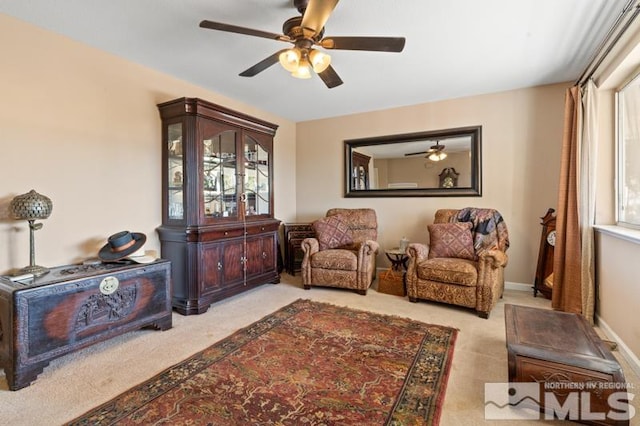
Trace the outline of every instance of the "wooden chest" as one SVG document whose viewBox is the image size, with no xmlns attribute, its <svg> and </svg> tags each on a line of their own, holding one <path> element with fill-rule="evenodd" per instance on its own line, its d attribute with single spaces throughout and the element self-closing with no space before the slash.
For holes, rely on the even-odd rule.
<svg viewBox="0 0 640 426">
<path fill-rule="evenodd" d="M 605 424 L 628 425 L 628 421 L 612 419 L 610 415 L 612 408 L 609 398 L 612 394 L 625 391 L 625 380 L 622 369 L 605 342 L 600 339 L 586 319 L 577 314 L 506 304 L 505 311 L 509 382 L 538 383 L 540 392 L 537 404 L 543 413 L 545 408 L 562 406 L 566 409 L 581 407 L 578 411 L 571 411 L 566 419 L 589 424 Z M 624 405 L 628 402 L 623 400 L 620 405 Z"/>
<path fill-rule="evenodd" d="M 151 327 L 162 330 L 170 329 L 172 325 L 170 274 L 171 263 L 165 259 L 148 264 L 127 263 L 123 264 L 71 265 L 54 268 L 48 274 L 38 278 L 20 282 L 11 282 L 8 277 L 0 276 L 0 366 L 4 368 L 9 388 L 15 390 L 28 386 L 52 359 L 127 332 L 145 327 Z"/>
</svg>

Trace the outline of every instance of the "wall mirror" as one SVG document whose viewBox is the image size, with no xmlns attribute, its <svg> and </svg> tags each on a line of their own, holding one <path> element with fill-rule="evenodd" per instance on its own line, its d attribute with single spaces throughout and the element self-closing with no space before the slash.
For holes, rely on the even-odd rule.
<svg viewBox="0 0 640 426">
<path fill-rule="evenodd" d="M 346 188 L 345 197 L 398 197 L 481 196 L 481 126 L 468 127 L 359 139 L 345 140 L 345 174 Z"/>
</svg>

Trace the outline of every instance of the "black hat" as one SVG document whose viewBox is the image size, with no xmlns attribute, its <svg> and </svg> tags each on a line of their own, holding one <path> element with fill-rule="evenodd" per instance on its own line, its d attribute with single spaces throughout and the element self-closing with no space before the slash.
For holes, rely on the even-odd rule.
<svg viewBox="0 0 640 426">
<path fill-rule="evenodd" d="M 112 235 L 108 239 L 108 243 L 100 249 L 98 256 L 101 260 L 108 261 L 114 261 L 119 260 L 128 256 L 135 252 L 145 244 L 146 240 L 146 235 L 141 233 L 132 233 L 128 231 L 122 231 Z"/>
</svg>

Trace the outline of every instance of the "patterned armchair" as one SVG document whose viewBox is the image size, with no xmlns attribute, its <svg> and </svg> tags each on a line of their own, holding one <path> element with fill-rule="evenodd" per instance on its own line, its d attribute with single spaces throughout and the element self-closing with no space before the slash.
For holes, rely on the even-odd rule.
<svg viewBox="0 0 640 426">
<path fill-rule="evenodd" d="M 409 261 L 406 274 L 407 290 L 410 301 L 429 300 L 473 308 L 482 318 L 488 318 L 489 314 L 503 293 L 504 287 L 504 272 L 508 259 L 506 253 L 509 243 L 506 225 L 501 216 L 496 210 L 489 209 L 466 208 L 459 210 L 438 210 L 435 215 L 434 224 L 429 225 L 430 243 L 429 247 L 421 244 L 410 244 L 407 250 Z"/>
<path fill-rule="evenodd" d="M 330 209 L 324 218 L 314 222 L 313 226 L 316 233 L 316 238 L 306 238 L 302 243 L 302 249 L 304 253 L 302 264 L 302 277 L 304 288 L 308 290 L 313 286 L 326 286 L 356 290 L 360 294 L 365 295 L 375 276 L 376 256 L 379 246 L 377 242 L 377 217 L 374 209 Z"/>
</svg>

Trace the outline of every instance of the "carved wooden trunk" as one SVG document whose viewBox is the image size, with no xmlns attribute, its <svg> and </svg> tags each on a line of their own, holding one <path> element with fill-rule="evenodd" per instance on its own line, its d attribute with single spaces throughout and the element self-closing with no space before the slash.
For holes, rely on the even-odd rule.
<svg viewBox="0 0 640 426">
<path fill-rule="evenodd" d="M 48 274 L 36 279 L 22 282 L 11 282 L 8 277 L 0 276 L 0 366 L 4 368 L 9 388 L 15 390 L 28 386 L 52 359 L 127 332 L 145 327 L 151 327 L 162 330 L 170 329 L 172 325 L 170 274 L 171 263 L 165 259 L 149 264 L 120 264 L 72 265 L 55 268 Z"/>
<path fill-rule="evenodd" d="M 539 383 L 539 393 L 535 399 L 538 407 L 543 413 L 545 409 L 578 409 L 568 412 L 568 419 L 587 424 L 608 425 L 628 425 L 629 421 L 622 418 L 612 411 L 617 407 L 628 407 L 625 378 L 621 367 L 605 343 L 600 339 L 586 319 L 577 314 L 506 304 L 505 311 L 509 382 Z M 523 395 L 517 395 L 515 405 L 524 400 Z"/>
</svg>

